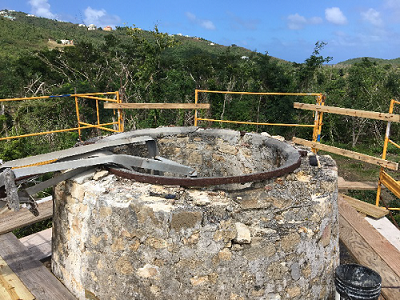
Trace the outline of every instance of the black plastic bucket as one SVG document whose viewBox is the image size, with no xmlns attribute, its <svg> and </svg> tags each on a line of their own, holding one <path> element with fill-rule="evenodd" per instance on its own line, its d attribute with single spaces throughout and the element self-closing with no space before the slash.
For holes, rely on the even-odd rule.
<svg viewBox="0 0 400 300">
<path fill-rule="evenodd" d="M 374 300 L 378 299 L 381 291 L 381 284 L 382 280 L 380 275 L 378 273 L 367 267 L 355 264 L 339 265 L 335 271 L 335 284 L 337 292 L 345 299 L 354 300 L 352 299 L 363 300 Z"/>
</svg>

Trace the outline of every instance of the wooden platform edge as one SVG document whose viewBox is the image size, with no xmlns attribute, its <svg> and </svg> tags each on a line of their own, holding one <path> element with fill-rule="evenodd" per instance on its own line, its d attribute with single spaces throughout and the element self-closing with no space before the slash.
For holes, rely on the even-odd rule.
<svg viewBox="0 0 400 300">
<path fill-rule="evenodd" d="M 375 205 L 373 205 L 351 197 L 341 193 L 339 193 L 339 197 L 340 196 L 349 204 L 359 212 L 363 213 L 376 219 L 382 218 L 388 214 L 389 214 L 389 210 L 385 208 L 379 207 Z"/>
<path fill-rule="evenodd" d="M 24 208 L 16 212 L 12 211 L 7 212 L 0 215 L 0 235 L 7 233 L 19 228 L 47 219 L 51 218 L 53 214 L 53 201 L 49 201 L 43 202 L 38 204 L 39 216 L 35 217 L 28 209 Z"/>
<path fill-rule="evenodd" d="M 400 252 L 385 238 L 371 225 L 350 205 L 339 195 L 338 200 L 339 211 L 340 217 L 349 223 L 355 232 L 357 232 L 381 259 L 386 262 L 393 272 L 400 278 Z"/>
<path fill-rule="evenodd" d="M 348 181 L 341 177 L 338 177 L 338 189 L 341 190 L 377 190 L 378 185 L 377 182 L 360 182 Z M 382 186 L 382 188 L 385 188 L 385 186 Z"/>
<path fill-rule="evenodd" d="M 393 170 L 398 171 L 398 163 L 385 160 L 364 154 L 340 148 L 319 143 L 320 142 L 315 142 L 295 137 L 293 137 L 292 140 L 294 143 L 314 148 L 320 150 L 326 151 L 354 159 L 377 165 L 383 167 Z"/>
<path fill-rule="evenodd" d="M 11 269 L 20 279 L 33 295 L 39 300 L 57 299 L 58 300 L 77 300 L 68 289 L 38 260 L 33 259 L 30 255 L 29 251 L 12 233 L 8 233 L 0 236 L 0 255 Z"/>
</svg>

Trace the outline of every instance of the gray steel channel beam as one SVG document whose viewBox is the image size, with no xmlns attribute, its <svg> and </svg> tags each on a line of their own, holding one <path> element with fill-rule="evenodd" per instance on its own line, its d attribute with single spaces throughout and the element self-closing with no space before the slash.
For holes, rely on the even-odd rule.
<svg viewBox="0 0 400 300">
<path fill-rule="evenodd" d="M 89 167 L 83 167 L 85 168 L 80 168 L 74 169 L 70 171 L 65 172 L 50 179 L 30 187 L 26 188 L 25 190 L 28 195 L 34 195 L 39 192 L 42 191 L 47 188 L 54 186 L 60 182 L 64 181 L 87 170 L 91 168 Z"/>
<path fill-rule="evenodd" d="M 161 171 L 175 173 L 187 176 L 191 176 L 195 171 L 193 168 L 175 163 L 173 164 L 152 159 L 145 158 L 121 154 L 114 154 L 112 155 L 107 155 L 83 159 L 72 160 L 63 162 L 57 162 L 49 164 L 15 169 L 13 171 L 17 179 L 23 177 L 36 175 L 45 173 L 78 168 L 87 167 L 105 164 L 113 164 L 123 166 L 128 169 L 132 170 L 131 166 L 145 169 Z"/>
<path fill-rule="evenodd" d="M 53 152 L 47 154 L 43 154 L 6 162 L 4 164 L 0 165 L 0 169 L 20 167 L 32 165 L 49 161 L 57 160 L 75 156 L 99 150 L 128 144 L 143 143 L 150 141 L 154 141 L 153 137 L 147 136 L 140 136 L 142 137 L 125 138 L 113 140 L 72 148 L 67 149 Z"/>
</svg>

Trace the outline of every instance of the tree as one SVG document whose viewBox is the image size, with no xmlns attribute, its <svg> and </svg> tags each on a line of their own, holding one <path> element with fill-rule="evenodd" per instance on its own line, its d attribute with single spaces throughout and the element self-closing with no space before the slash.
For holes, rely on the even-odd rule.
<svg viewBox="0 0 400 300">
<path fill-rule="evenodd" d="M 294 64 L 295 69 L 297 69 L 296 73 L 297 73 L 298 86 L 302 92 L 310 91 L 311 92 L 315 86 L 314 86 L 318 73 L 322 67 L 323 63 L 329 63 L 332 59 L 332 57 L 323 57 L 320 53 L 327 44 L 326 42 L 319 41 L 316 42 L 314 50 L 310 57 L 306 59 L 304 64 Z"/>
</svg>

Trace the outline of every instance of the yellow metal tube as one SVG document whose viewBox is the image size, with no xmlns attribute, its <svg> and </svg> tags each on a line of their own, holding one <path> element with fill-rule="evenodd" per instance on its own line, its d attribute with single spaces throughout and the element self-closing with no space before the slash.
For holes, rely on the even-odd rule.
<svg viewBox="0 0 400 300">
<path fill-rule="evenodd" d="M 400 145 L 391 140 L 387 141 L 389 142 L 398 148 L 400 148 Z"/>
<path fill-rule="evenodd" d="M 265 123 L 257 122 L 237 121 L 223 120 L 213 119 L 201 118 L 197 118 L 197 120 L 202 121 L 220 122 L 223 123 L 241 124 L 256 125 L 276 126 L 301 127 L 314 127 L 314 125 L 300 124 L 293 124 L 273 123 Z"/>
<path fill-rule="evenodd" d="M 119 132 L 119 131 L 114 129 L 100 126 L 96 128 L 98 128 L 106 131 L 113 132 Z"/>
<path fill-rule="evenodd" d="M 296 96 L 319 96 L 322 94 L 320 93 L 289 93 L 269 92 L 264 92 L 266 93 L 260 92 L 239 92 L 223 91 L 219 91 L 201 90 L 197 90 L 198 92 L 203 93 L 212 93 L 229 94 L 233 94 L 252 95 L 269 95 Z"/>
<path fill-rule="evenodd" d="M 106 92 L 104 93 L 97 93 L 77 94 L 60 95 L 50 96 L 46 96 L 30 97 L 12 98 L 0 99 L 0 102 L 5 102 L 20 101 L 29 100 L 48 99 L 54 98 L 71 97 L 89 97 L 95 95 L 109 95 L 117 93 L 115 92 Z M 112 99 L 110 100 L 102 98 L 99 99 L 110 101 L 112 101 Z"/>
<path fill-rule="evenodd" d="M 198 112 L 196 108 L 194 115 L 194 126 L 197 126 L 198 122 Z M 199 103 L 198 102 L 198 91 L 199 90 L 195 89 L 195 104 Z"/>
<path fill-rule="evenodd" d="M 95 127 L 92 125 L 90 126 L 78 127 L 65 129 L 49 131 L 34 133 L 21 135 L 15 136 L 6 137 L 0 138 L 0 141 L 9 140 L 19 138 L 29 137 L 43 135 L 55 133 L 67 132 L 72 131 L 76 131 L 80 129 L 84 129 L 92 127 Z"/>
<path fill-rule="evenodd" d="M 76 112 L 78 127 L 78 134 L 80 141 L 81 139 L 81 134 L 80 121 L 79 106 L 78 102 L 78 98 L 79 97 L 75 96 L 75 104 Z"/>
<path fill-rule="evenodd" d="M 96 100 L 106 101 L 113 102 L 119 102 L 115 99 L 105 98 L 98 97 L 88 96 L 80 96 L 80 98 L 84 98 Z"/>
<path fill-rule="evenodd" d="M 378 206 L 379 206 L 380 200 L 381 191 L 382 187 L 382 183 L 380 177 L 378 181 L 377 193 L 376 197 L 376 201 L 375 205 Z M 380 168 L 380 174 L 382 173 L 383 169 L 384 168 Z M 380 176 L 381 178 L 381 175 Z"/>
<path fill-rule="evenodd" d="M 97 121 L 97 125 L 101 124 L 100 123 L 99 107 L 99 103 L 98 101 L 100 100 L 96 99 L 96 107 Z"/>
<path fill-rule="evenodd" d="M 382 159 L 386 159 L 388 143 L 389 142 L 390 132 L 391 122 L 388 122 L 387 125 L 385 136 L 383 152 L 382 153 Z M 389 113 L 393 113 L 394 107 L 394 100 L 392 99 L 390 103 L 389 112 Z"/>
<path fill-rule="evenodd" d="M 122 109 L 118 109 L 118 128 L 119 132 L 124 132 L 124 113 Z M 119 91 L 116 92 L 117 103 L 122 103 L 122 100 L 121 100 Z"/>
<path fill-rule="evenodd" d="M 0 99 L 0 102 L 27 101 L 31 100 L 46 99 L 58 98 L 67 97 L 75 97 L 75 105 L 77 120 L 78 127 L 65 129 L 48 131 L 36 133 L 33 133 L 15 136 L 0 138 L 0 141 L 2 141 L 25 137 L 29 137 L 55 133 L 74 131 L 78 131 L 79 137 L 81 140 L 81 130 L 84 129 L 96 127 L 104 130 L 111 131 L 116 131 L 107 127 L 102 128 L 102 126 L 113 125 L 118 124 L 118 131 L 123 132 L 123 119 L 122 112 L 119 110 L 118 122 L 100 124 L 100 117 L 98 100 L 107 101 L 120 103 L 119 92 L 117 91 L 115 92 L 102 92 L 96 93 L 74 94 L 61 95 L 51 96 L 46 96 L 30 97 L 18 98 Z M 88 124 L 88 123 L 81 122 L 80 117 L 78 98 L 86 98 L 96 100 L 97 125 Z M 116 99 L 112 99 L 97 97 L 101 95 L 116 95 Z"/>
<path fill-rule="evenodd" d="M 105 123 L 97 125 L 92 124 L 83 122 L 80 122 L 81 125 L 84 125 L 92 128 L 96 128 L 100 126 L 105 126 L 109 125 L 118 124 L 117 122 L 113 122 Z"/>
<path fill-rule="evenodd" d="M 381 191 L 381 187 L 384 181 L 386 174 L 383 167 L 380 168 L 380 173 L 379 177 L 378 184 L 376 199 L 376 206 L 379 206 Z M 386 159 L 387 153 L 388 144 L 390 140 L 390 131 L 391 123 L 390 120 L 387 124 L 387 128 L 386 128 L 384 144 L 382 154 L 382 159 Z M 390 103 L 389 109 L 389 113 L 393 113 L 394 109 L 394 104 L 399 102 L 392 99 Z"/>
<path fill-rule="evenodd" d="M 16 169 L 28 167 L 37 166 L 49 164 L 54 162 L 58 160 L 59 159 L 51 159 L 53 160 L 44 161 L 32 164 L 21 166 L 13 167 L 10 169 Z"/>
</svg>

